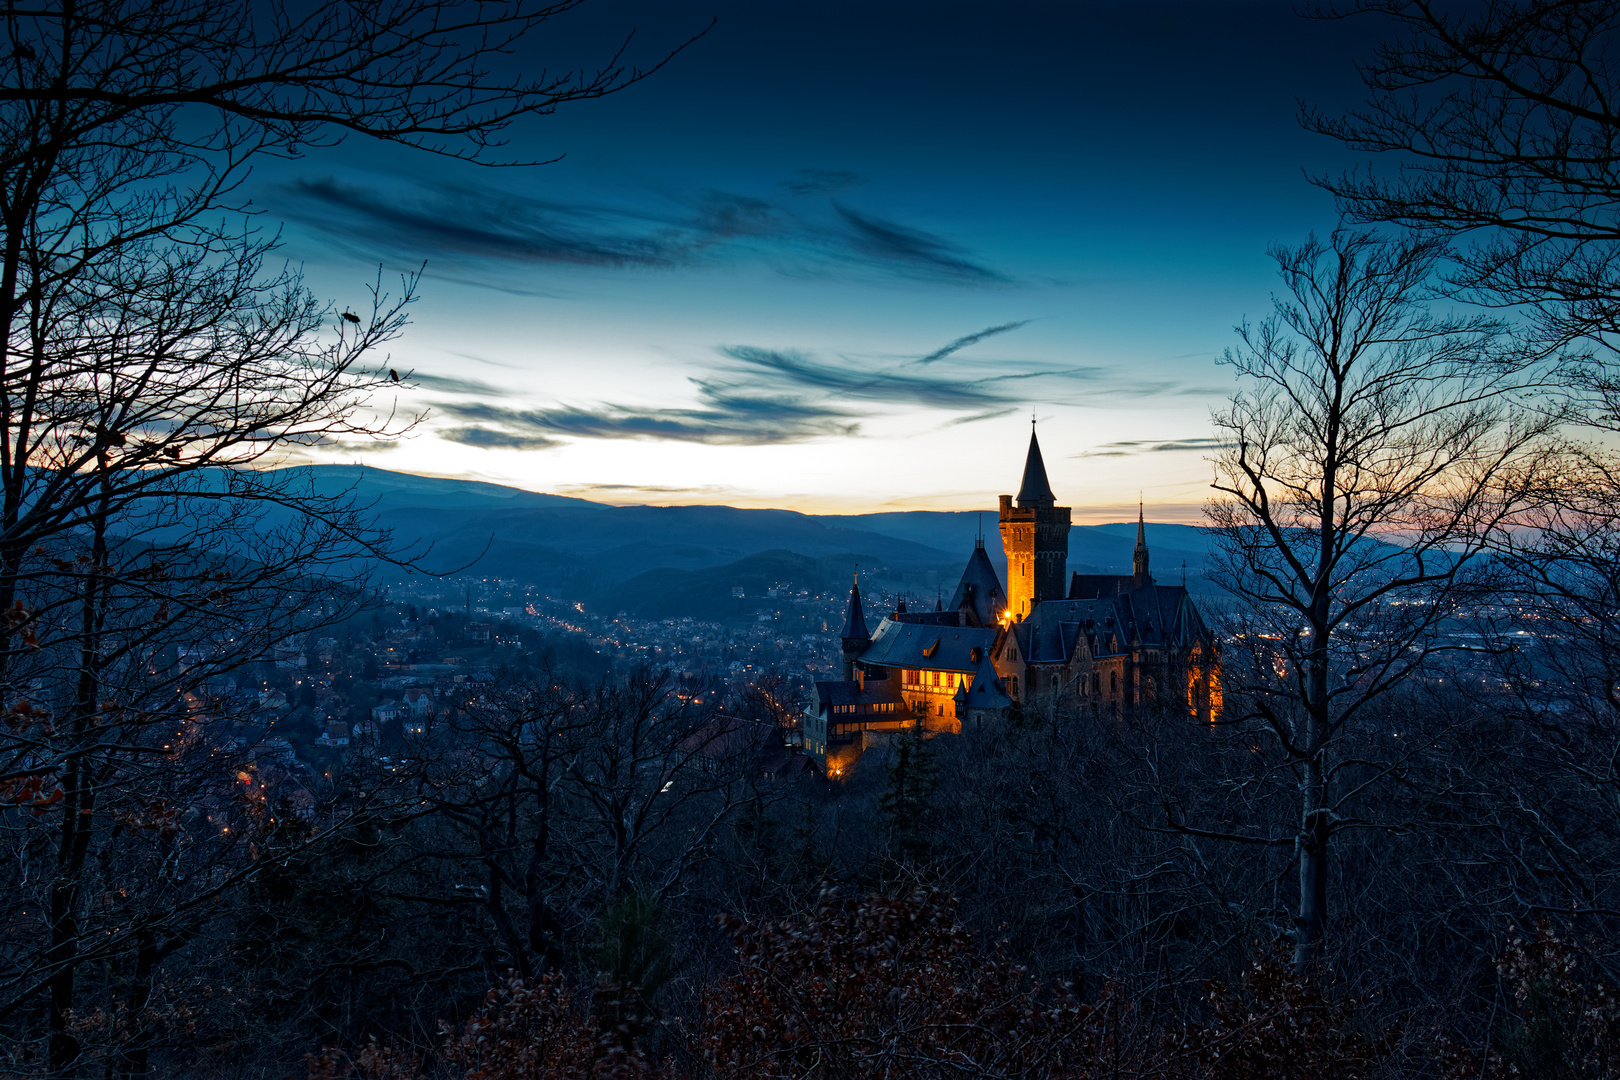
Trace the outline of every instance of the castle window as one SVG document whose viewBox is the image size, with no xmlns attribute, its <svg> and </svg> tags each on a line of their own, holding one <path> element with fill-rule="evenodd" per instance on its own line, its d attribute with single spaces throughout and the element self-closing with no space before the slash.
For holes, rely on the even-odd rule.
<svg viewBox="0 0 1620 1080">
<path fill-rule="evenodd" d="M 1110 671 L 1110 690 L 1111 694 L 1117 695 L 1118 691 L 1118 673 Z"/>
</svg>

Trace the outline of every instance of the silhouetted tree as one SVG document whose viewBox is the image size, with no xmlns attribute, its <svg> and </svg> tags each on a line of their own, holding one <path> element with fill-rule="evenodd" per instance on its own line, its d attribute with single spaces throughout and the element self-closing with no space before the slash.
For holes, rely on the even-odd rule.
<svg viewBox="0 0 1620 1080">
<path fill-rule="evenodd" d="M 1226 788 L 1240 800 L 1251 799 L 1253 786 L 1285 777 L 1297 786 L 1298 828 L 1279 833 L 1228 828 L 1198 829 L 1167 802 L 1172 826 L 1252 844 L 1293 847 L 1299 865 L 1296 963 L 1314 964 L 1329 924 L 1329 843 L 1342 830 L 1379 827 L 1365 797 L 1419 748 L 1380 727 L 1377 704 L 1450 644 L 1439 632 L 1474 586 L 1473 575 L 1491 537 L 1521 505 L 1518 468 L 1534 460 L 1549 420 L 1515 408 L 1536 384 L 1536 374 L 1503 324 L 1487 317 L 1437 315 L 1422 302 L 1444 248 L 1432 239 L 1382 241 L 1365 232 L 1339 231 L 1331 239 L 1273 251 L 1286 290 L 1265 322 L 1238 327 L 1242 344 L 1222 358 L 1246 384 L 1214 421 L 1225 447 L 1214 456 L 1216 496 L 1206 512 L 1216 540 L 1210 576 L 1239 600 L 1223 655 L 1224 727 L 1254 755 L 1248 782 Z M 1351 754 L 1344 746 L 1365 733 L 1371 740 Z"/>
<path fill-rule="evenodd" d="M 358 312 L 316 300 L 293 272 L 272 267 L 273 239 L 254 232 L 241 191 L 252 164 L 358 134 L 444 156 L 486 160 L 511 121 L 621 88 L 644 76 L 613 61 L 595 73 L 493 79 L 489 68 L 572 3 L 393 0 L 371 5 L 189 1 L 155 6 L 122 0 L 54 1 L 7 12 L 7 57 L 0 65 L 0 612 L 0 707 L 19 719 L 0 733 L 0 776 L 17 808 L 4 887 L 6 904 L 31 922 L 0 951 L 0 1029 L 14 1044 L 33 1045 L 36 1016 L 46 1027 L 45 1073 L 72 1076 L 85 1053 L 81 975 L 132 965 L 137 986 L 150 987 L 164 957 L 193 937 L 214 896 L 252 876 L 263 854 L 290 839 L 287 813 L 238 785 L 215 725 L 225 704 L 205 694 L 208 678 L 362 601 L 366 584 L 321 581 L 325 569 L 363 557 L 398 556 L 347 497 L 318 494 L 298 473 L 268 469 L 299 445 L 370 439 L 410 424 L 362 409 L 392 379 L 374 351 L 401 330 L 414 279 L 390 299 L 377 284 Z M 143 1024 L 140 988 L 103 1012 Z M 122 1053 L 120 1068 L 137 1074 L 147 1067 L 139 1050 Z M 138 1029 L 101 1035 L 138 1048 Z"/>
</svg>

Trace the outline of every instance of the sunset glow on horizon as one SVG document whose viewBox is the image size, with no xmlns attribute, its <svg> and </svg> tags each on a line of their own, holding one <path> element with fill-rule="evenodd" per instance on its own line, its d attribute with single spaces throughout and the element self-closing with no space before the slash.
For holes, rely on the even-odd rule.
<svg viewBox="0 0 1620 1080">
<path fill-rule="evenodd" d="M 1236 385 L 1216 360 L 1242 318 L 1264 317 L 1274 282 L 1265 248 L 1333 228 L 1332 201 L 1301 175 L 1339 168 L 1338 151 L 1297 128 L 1295 99 L 1342 102 L 1358 87 L 1342 28 L 1295 18 L 1288 4 L 1165 4 L 1127 15 L 1103 6 L 1014 5 L 988 25 L 967 5 L 832 7 L 809 23 L 785 5 L 594 3 L 557 21 L 556 53 L 582 65 L 636 27 L 630 63 L 650 64 L 719 17 L 713 28 L 642 84 L 513 129 L 510 156 L 556 163 L 502 170 L 428 160 L 354 141 L 255 173 L 254 204 L 284 226 L 284 250 L 319 295 L 356 307 L 381 264 L 385 283 L 426 264 L 413 322 L 386 362 L 407 377 L 396 398 L 372 406 L 424 418 L 410 436 L 386 445 L 328 447 L 310 459 L 485 481 L 611 503 L 718 503 L 830 513 L 986 509 L 1016 484 L 1033 411 L 1055 488 L 1081 523 L 1133 519 L 1139 495 L 1155 521 L 1196 521 L 1209 491 L 1210 413 Z"/>
</svg>

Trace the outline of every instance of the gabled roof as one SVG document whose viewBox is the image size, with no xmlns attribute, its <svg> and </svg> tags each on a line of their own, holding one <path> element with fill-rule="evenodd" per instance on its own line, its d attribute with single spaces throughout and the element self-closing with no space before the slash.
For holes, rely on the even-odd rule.
<svg viewBox="0 0 1620 1080">
<path fill-rule="evenodd" d="M 884 619 L 874 634 L 871 646 L 857 658 L 862 665 L 952 671 L 966 674 L 977 671 L 987 661 L 997 633 L 995 628 L 954 627 L 900 622 Z"/>
<path fill-rule="evenodd" d="M 958 611 L 967 602 L 979 627 L 995 626 L 1001 612 L 1007 607 L 1006 593 L 980 541 L 972 553 L 952 599 L 950 611 Z"/>
<path fill-rule="evenodd" d="M 969 709 L 1003 709 L 1013 704 L 1011 699 L 1002 689 L 992 665 L 975 674 L 968 684 L 965 694 L 959 689 L 958 701 Z"/>
<path fill-rule="evenodd" d="M 1003 709 L 1011 705 L 1012 701 L 1002 687 L 990 653 L 986 650 L 981 653 L 981 662 L 977 670 L 968 676 L 958 688 L 955 698 L 958 708 L 977 709 Z"/>
<path fill-rule="evenodd" d="M 1050 486 L 1037 438 L 1032 424 L 1031 438 L 1029 446 L 1021 485 L 1017 497 L 1019 507 L 1043 506 L 1049 507 L 1055 504 L 1055 497 Z"/>
</svg>

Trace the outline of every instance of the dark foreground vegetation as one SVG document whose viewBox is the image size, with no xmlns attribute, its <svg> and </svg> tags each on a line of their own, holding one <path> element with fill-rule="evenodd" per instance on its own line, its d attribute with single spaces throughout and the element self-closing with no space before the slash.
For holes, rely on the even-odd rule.
<svg viewBox="0 0 1620 1080">
<path fill-rule="evenodd" d="M 8 11 L 0 106 L 0 1067 L 13 1076 L 724 1077 L 1607 1077 L 1620 1067 L 1620 475 L 1610 438 L 1620 423 L 1616 3 L 1528 1 L 1454 13 L 1414 0 L 1367 1 L 1393 37 L 1368 68 L 1365 110 L 1306 123 L 1354 148 L 1395 154 L 1408 168 L 1329 181 L 1345 219 L 1328 237 L 1277 250 L 1279 302 L 1225 357 L 1241 387 L 1217 417 L 1216 496 L 1220 722 L 1196 724 L 1176 696 L 1121 716 L 1085 714 L 1059 692 L 956 735 L 875 742 L 836 784 L 785 747 L 797 706 L 774 684 L 695 688 L 650 668 L 604 676 L 565 650 L 408 698 L 412 712 L 297 735 L 348 751 L 301 760 L 238 678 L 298 659 L 378 600 L 360 567 L 414 563 L 350 500 L 301 487 L 289 450 L 397 437 L 385 395 L 403 376 L 377 350 L 401 330 L 415 281 L 347 305 L 318 302 L 243 220 L 238 188 L 252 162 L 349 135 L 485 159 L 508 123 L 635 84 L 645 73 L 619 64 L 539 82 L 494 79 L 510 51 L 571 6 L 398 0 L 368 5 L 94 1 Z"/>
</svg>

